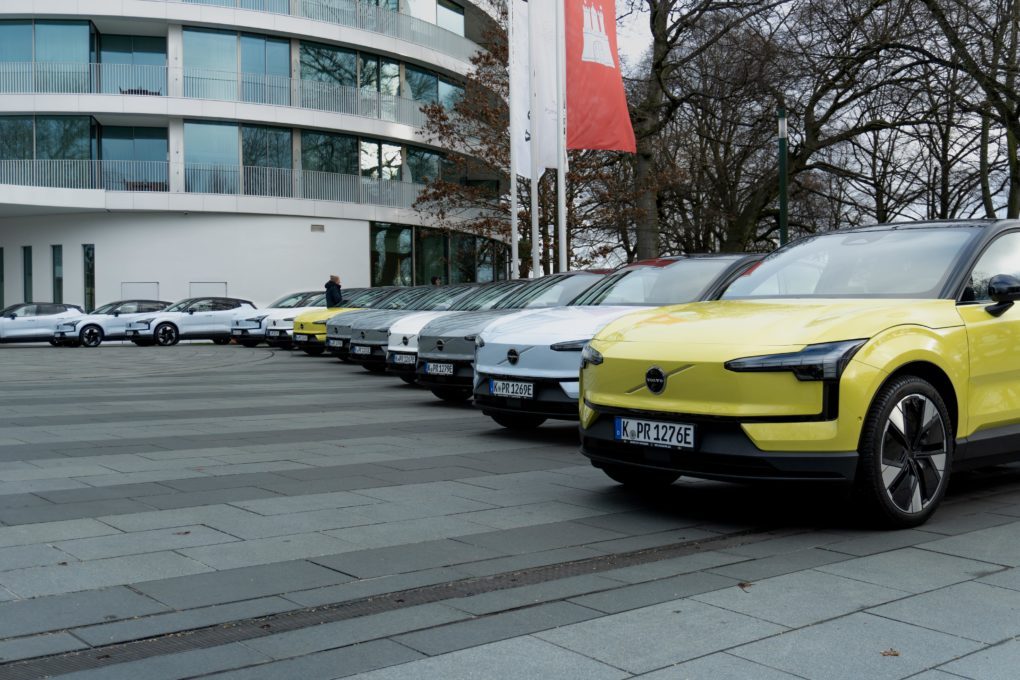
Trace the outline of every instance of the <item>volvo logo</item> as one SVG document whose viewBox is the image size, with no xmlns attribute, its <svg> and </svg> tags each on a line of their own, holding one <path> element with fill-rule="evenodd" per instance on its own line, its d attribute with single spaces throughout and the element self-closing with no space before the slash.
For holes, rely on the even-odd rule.
<svg viewBox="0 0 1020 680">
<path fill-rule="evenodd" d="M 645 377 L 645 383 L 650 392 L 654 394 L 659 394 L 664 390 L 666 383 L 666 376 L 662 370 L 657 367 L 653 367 L 646 372 Z"/>
<path fill-rule="evenodd" d="M 360 332 L 360 337 L 361 339 L 365 339 L 365 332 L 363 331 Z"/>
<path fill-rule="evenodd" d="M 403 336 L 402 339 L 402 344 L 406 346 L 409 345 L 409 339 L 407 336 Z"/>
<path fill-rule="evenodd" d="M 512 365 L 516 365 L 519 360 L 519 352 L 515 349 L 510 349 L 507 353 L 507 361 Z"/>
<path fill-rule="evenodd" d="M 445 346 L 445 342 L 441 339 L 436 341 L 436 349 L 439 351 L 443 351 Z"/>
</svg>

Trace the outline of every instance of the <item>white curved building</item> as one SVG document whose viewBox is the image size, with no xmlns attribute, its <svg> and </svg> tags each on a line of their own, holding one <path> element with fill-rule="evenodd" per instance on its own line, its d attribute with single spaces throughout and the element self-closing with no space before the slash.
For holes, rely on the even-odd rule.
<svg viewBox="0 0 1020 680">
<path fill-rule="evenodd" d="M 421 134 L 423 102 L 453 103 L 463 91 L 460 83 L 492 20 L 477 5 L 461 0 L 6 0 L 0 3 L 0 307 L 22 301 L 68 301 L 90 308 L 109 300 L 132 297 L 172 300 L 192 295 L 230 294 L 263 303 L 287 291 L 320 287 L 330 273 L 340 273 L 345 286 L 426 283 L 435 275 L 452 282 L 504 278 L 507 270 L 505 245 L 473 236 L 430 229 L 412 207 L 424 181 L 444 171 L 443 149 L 430 144 Z"/>
</svg>

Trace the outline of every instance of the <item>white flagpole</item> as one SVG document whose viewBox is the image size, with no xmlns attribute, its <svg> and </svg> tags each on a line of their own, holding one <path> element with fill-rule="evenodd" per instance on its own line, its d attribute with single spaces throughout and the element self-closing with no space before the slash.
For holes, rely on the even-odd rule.
<svg viewBox="0 0 1020 680">
<path fill-rule="evenodd" d="M 539 223 L 539 186 L 542 173 L 539 139 L 539 132 L 541 128 L 539 117 L 543 115 L 539 108 L 539 100 L 535 83 L 535 70 L 538 65 L 535 58 L 536 24 L 542 14 L 529 8 L 529 92 L 531 100 L 530 114 L 531 128 L 531 228 L 532 250 L 532 278 L 537 278 L 541 276 L 541 239 Z"/>
<path fill-rule="evenodd" d="M 509 133 L 510 137 L 510 168 L 511 240 L 510 272 L 508 277 L 512 280 L 519 277 L 519 240 L 517 180 L 517 161 L 515 152 L 518 130 L 516 129 L 513 103 L 514 99 L 513 76 L 515 59 L 514 26 L 514 8 L 515 0 L 511 0 L 508 4 L 509 13 L 508 30 L 508 38 L 509 58 L 508 71 L 510 87 L 508 96 L 510 117 Z"/>
<path fill-rule="evenodd" d="M 568 268 L 567 220 L 566 205 L 566 181 L 567 163 L 566 136 L 566 32 L 564 0 L 556 0 L 557 70 L 557 143 L 558 155 L 557 178 L 557 206 L 559 257 L 559 272 L 565 272 Z"/>
</svg>

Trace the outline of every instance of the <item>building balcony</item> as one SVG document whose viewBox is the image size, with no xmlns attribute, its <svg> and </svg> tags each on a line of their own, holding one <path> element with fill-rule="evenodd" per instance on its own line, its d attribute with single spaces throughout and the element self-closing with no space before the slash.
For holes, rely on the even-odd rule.
<svg viewBox="0 0 1020 680">
<path fill-rule="evenodd" d="M 412 208 L 424 186 L 415 183 L 342 174 L 269 167 L 192 164 L 182 165 L 152 161 L 83 160 L 0 160 L 0 185 L 46 188 L 170 194 L 205 194 L 281 198 L 356 204 L 408 210 Z"/>
<path fill-rule="evenodd" d="M 326 82 L 260 74 L 223 72 L 203 69 L 169 69 L 165 66 L 120 64 L 89 64 L 42 62 L 0 62 L 0 94 L 106 94 L 154 97 L 179 96 L 190 98 L 285 106 L 361 117 L 401 124 L 419 129 L 427 122 L 421 108 L 427 103 L 407 98 Z"/>
</svg>

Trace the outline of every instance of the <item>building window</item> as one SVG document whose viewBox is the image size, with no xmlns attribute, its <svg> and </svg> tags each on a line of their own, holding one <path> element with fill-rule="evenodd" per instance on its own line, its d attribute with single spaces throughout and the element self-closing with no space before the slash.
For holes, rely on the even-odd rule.
<svg viewBox="0 0 1020 680">
<path fill-rule="evenodd" d="M 333 133 L 315 133 L 306 131 L 301 134 L 301 159 L 303 174 L 303 197 L 318 200 L 325 200 L 354 202 L 358 201 L 358 141 L 356 137 Z"/>
<path fill-rule="evenodd" d="M 186 191 L 205 193 L 238 193 L 240 185 L 240 145 L 238 125 L 229 123 L 197 122 L 185 122 L 184 129 Z"/>
<path fill-rule="evenodd" d="M 29 116 L 1 116 L 0 121 L 0 160 L 31 160 L 34 155 L 34 141 L 33 118 Z"/>
<path fill-rule="evenodd" d="M 437 74 L 415 67 L 408 65 L 405 68 L 405 77 L 410 93 L 410 98 L 420 102 L 433 103 L 439 100 L 439 79 Z"/>
<path fill-rule="evenodd" d="M 95 308 L 95 248 L 94 244 L 83 244 L 84 300 L 84 308 L 86 312 L 92 312 Z"/>
<path fill-rule="evenodd" d="M 465 36 L 465 28 L 464 9 L 458 5 L 448 0 L 437 0 L 437 17 L 436 21 L 437 25 L 458 35 Z"/>
<path fill-rule="evenodd" d="M 290 105 L 290 77 L 291 65 L 289 40 L 249 34 L 242 34 L 240 38 L 241 68 L 243 92 L 242 101 L 282 105 Z"/>
<path fill-rule="evenodd" d="M 407 171 L 405 181 L 417 183 L 425 183 L 439 178 L 442 158 L 439 153 L 416 148 L 407 147 Z"/>
<path fill-rule="evenodd" d="M 167 63 L 166 39 L 162 37 L 119 35 L 104 35 L 100 35 L 100 62 L 104 65 L 101 71 L 100 91 L 104 93 L 161 96 L 167 93 L 165 67 Z"/>
<path fill-rule="evenodd" d="M 169 187 L 168 178 L 168 132 L 165 128 L 105 126 L 101 128 L 100 143 L 100 159 L 104 161 L 102 168 L 105 188 L 109 190 L 134 191 L 167 191 Z"/>
<path fill-rule="evenodd" d="M 373 224 L 371 229 L 372 255 L 372 282 L 374 286 L 405 285 L 413 285 L 412 268 L 412 227 L 388 224 Z"/>
<path fill-rule="evenodd" d="M 305 81 L 318 81 L 351 88 L 357 87 L 358 81 L 357 71 L 358 65 L 358 56 L 356 51 L 318 43 L 302 42 L 300 46 L 300 54 L 301 78 Z"/>
<path fill-rule="evenodd" d="M 52 301 L 55 303 L 63 303 L 63 270 L 62 245 L 51 245 L 52 265 L 52 286 L 53 292 Z"/>
<path fill-rule="evenodd" d="M 1 246 L 0 249 L 0 309 L 5 308 L 5 287 L 4 289 L 5 277 L 4 250 Z"/>
<path fill-rule="evenodd" d="M 244 193 L 253 195 L 274 196 L 288 196 L 292 194 L 292 133 L 290 129 L 265 126 L 245 125 L 241 129 L 242 162 L 244 167 Z"/>
<path fill-rule="evenodd" d="M 23 302 L 33 302 L 33 289 L 32 246 L 22 246 L 23 262 Z"/>
<path fill-rule="evenodd" d="M 447 232 L 440 230 L 423 227 L 417 227 L 415 231 L 414 247 L 415 263 L 415 282 L 419 284 L 430 283 L 433 277 L 438 276 L 443 283 L 450 283 L 448 268 L 449 259 L 448 254 L 449 239 Z"/>
<path fill-rule="evenodd" d="M 237 100 L 238 36 L 235 32 L 187 28 L 183 30 L 184 86 L 184 96 L 189 97 L 233 100 Z"/>
<path fill-rule="evenodd" d="M 451 254 L 450 283 L 462 283 L 475 282 L 480 273 L 477 267 L 477 241 L 482 241 L 471 234 L 453 232 L 451 236 Z"/>
<path fill-rule="evenodd" d="M 438 87 L 438 98 L 440 103 L 448 110 L 453 110 L 458 103 L 463 99 L 465 91 L 463 86 L 441 78 L 440 77 Z"/>
</svg>

